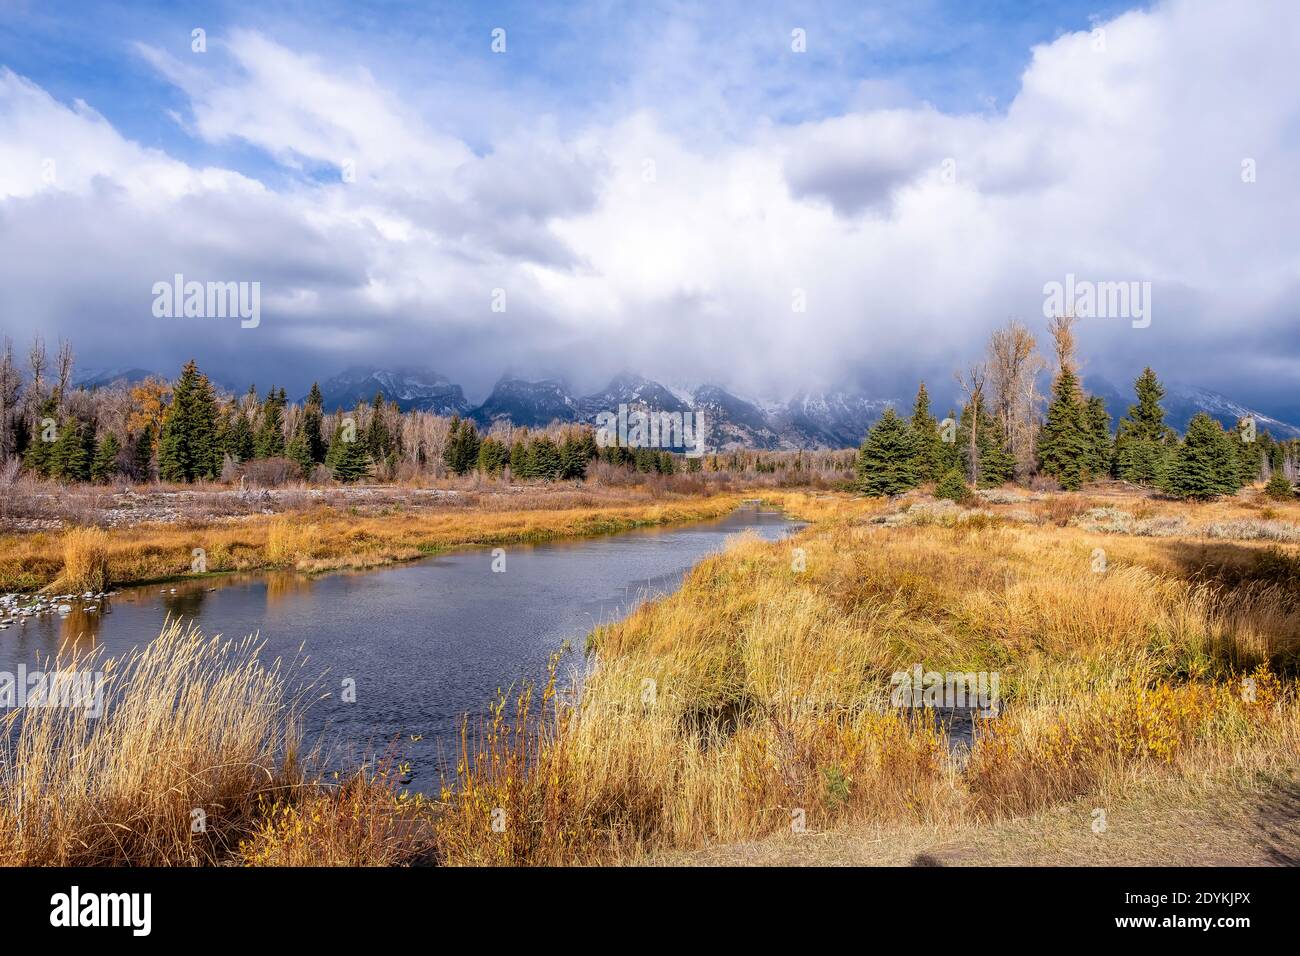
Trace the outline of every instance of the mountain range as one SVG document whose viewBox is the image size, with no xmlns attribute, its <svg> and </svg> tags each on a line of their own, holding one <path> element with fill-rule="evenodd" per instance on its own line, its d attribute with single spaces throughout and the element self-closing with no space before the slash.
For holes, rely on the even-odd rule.
<svg viewBox="0 0 1300 956">
<path fill-rule="evenodd" d="M 910 414 L 911 398 L 874 397 L 852 388 L 823 391 L 801 391 L 781 401 L 767 401 L 742 397 L 720 386 L 671 387 L 630 372 L 618 375 L 600 392 L 578 396 L 561 380 L 531 381 L 507 375 L 499 380 L 485 401 L 477 406 L 468 401 L 460 385 L 428 369 L 353 366 L 320 383 L 325 410 L 350 409 L 380 393 L 404 411 L 417 410 L 469 418 L 485 429 L 502 418 L 520 427 L 543 428 L 554 421 L 595 423 L 599 412 L 617 413 L 621 404 L 631 411 L 700 412 L 707 426 L 707 446 L 718 449 L 745 448 L 776 450 L 856 447 L 873 423 L 891 406 L 902 415 Z M 1216 392 L 1192 385 L 1166 383 L 1164 403 L 1170 425 L 1182 432 L 1195 413 L 1205 411 L 1229 428 L 1248 415 L 1255 418 L 1258 428 L 1278 438 L 1300 438 L 1300 427 L 1265 415 Z M 1090 376 L 1085 382 L 1087 393 L 1102 396 L 1115 423 L 1134 401 L 1131 389 L 1121 389 L 1107 380 Z M 87 369 L 75 378 L 75 384 L 98 388 L 119 380 L 138 381 L 152 374 L 142 369 Z M 940 419 L 955 402 L 955 396 L 936 395 L 932 411 Z"/>
</svg>

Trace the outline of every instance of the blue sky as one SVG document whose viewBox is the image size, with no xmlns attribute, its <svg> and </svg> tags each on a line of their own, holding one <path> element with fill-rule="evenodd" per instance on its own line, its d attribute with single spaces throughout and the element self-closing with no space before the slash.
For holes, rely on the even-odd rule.
<svg viewBox="0 0 1300 956">
<path fill-rule="evenodd" d="M 1014 318 L 1044 336 L 1044 286 L 1070 275 L 1100 282 L 1150 282 L 1156 306 L 1149 326 L 1099 318 L 1078 330 L 1089 373 L 1126 383 L 1149 362 L 1166 376 L 1217 389 L 1275 414 L 1298 416 L 1300 264 L 1293 223 L 1300 220 L 1300 88 L 1293 66 L 1300 4 L 1263 0 L 1231 9 L 1205 0 L 1118 2 L 580 3 L 54 3 L 0 0 L 0 333 L 72 338 L 84 365 L 172 369 L 191 355 L 226 381 L 282 379 L 292 392 L 351 363 L 428 365 L 482 397 L 502 370 L 590 387 L 627 368 L 680 385 L 711 381 L 770 398 L 805 387 L 855 386 L 884 397 L 910 393 L 918 377 L 949 383 L 952 369 L 977 357 L 991 328 Z M 265 320 L 256 328 L 155 318 L 149 290 L 179 272 L 197 280 L 260 282 Z M 207 52 L 192 52 L 192 29 L 206 30 Z M 807 52 L 792 50 L 793 29 L 806 30 Z M 506 52 L 490 49 L 496 27 L 506 30 Z"/>
<path fill-rule="evenodd" d="M 927 2 L 774 4 L 510 3 L 303 2 L 299 3 L 215 2 L 209 3 L 0 0 L 0 62 L 65 102 L 83 98 L 125 135 L 192 162 L 219 163 L 258 175 L 274 175 L 274 163 L 240 143 L 216 144 L 195 140 L 170 116 L 187 113 L 186 97 L 139 57 L 134 46 L 141 42 L 181 57 L 190 53 L 191 30 L 201 26 L 216 41 L 231 28 L 253 29 L 332 58 L 365 64 L 377 77 L 406 87 L 457 88 L 577 122 L 613 102 L 654 107 L 676 92 L 677 78 L 667 74 L 633 85 L 634 55 L 641 41 L 684 12 L 694 34 L 688 56 L 704 55 L 762 65 L 761 88 L 731 91 L 736 123 L 751 123 L 760 115 L 785 124 L 837 115 L 866 101 L 880 106 L 927 102 L 945 111 L 991 111 L 1008 105 L 1034 47 L 1134 6 L 1113 0 L 1021 0 L 1017 2 Z M 488 143 L 493 117 L 450 109 L 443 117 L 448 129 L 482 150 Z M 791 28 L 806 29 L 812 37 L 807 57 L 795 62 L 785 55 Z M 509 68 L 489 50 L 492 29 L 507 28 Z M 754 33 L 767 31 L 772 49 L 754 51 Z"/>
</svg>

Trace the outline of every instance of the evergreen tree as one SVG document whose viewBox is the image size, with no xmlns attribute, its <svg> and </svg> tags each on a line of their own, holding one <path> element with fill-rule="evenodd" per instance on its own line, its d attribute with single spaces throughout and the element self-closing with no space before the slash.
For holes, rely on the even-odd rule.
<svg viewBox="0 0 1300 956">
<path fill-rule="evenodd" d="M 487 437 L 480 443 L 477 468 L 487 476 L 496 477 L 501 474 L 509 460 L 509 455 L 503 443 L 494 437 Z"/>
<path fill-rule="evenodd" d="M 1236 452 L 1237 475 L 1240 486 L 1249 485 L 1259 480 L 1264 460 L 1262 444 L 1252 424 L 1243 418 L 1229 434 Z"/>
<path fill-rule="evenodd" d="M 919 481 L 924 482 L 936 480 L 942 475 L 945 469 L 945 454 L 939 431 L 939 426 L 930 411 L 930 401 L 925 384 L 921 382 L 916 395 L 910 424 L 917 446 L 917 468 Z"/>
<path fill-rule="evenodd" d="M 1238 459 L 1230 438 L 1219 423 L 1203 411 L 1193 417 L 1182 442 L 1175 452 L 1165 477 L 1165 490 L 1174 496 L 1204 500 L 1221 495 L 1233 494 L 1240 488 Z"/>
<path fill-rule="evenodd" d="M 316 464 L 324 462 L 327 451 L 322 431 L 323 423 L 323 397 L 317 384 L 313 382 L 302 415 L 302 429 L 307 446 L 307 452 L 311 463 Z"/>
<path fill-rule="evenodd" d="M 1160 403 L 1165 393 L 1154 372 L 1148 366 L 1134 384 L 1138 404 L 1129 407 L 1127 414 L 1120 422 L 1114 448 L 1115 468 L 1118 477 L 1134 483 L 1150 486 L 1160 486 L 1167 468 L 1175 439 L 1165 422 L 1165 412 Z"/>
<path fill-rule="evenodd" d="M 567 435 L 560 447 L 560 477 L 565 480 L 581 481 L 585 478 L 588 459 L 587 451 L 581 440 L 571 435 Z"/>
<path fill-rule="evenodd" d="M 51 458 L 53 449 L 59 437 L 57 426 L 51 430 L 47 423 L 54 421 L 57 415 L 57 400 L 50 396 L 42 403 L 32 436 L 25 449 L 24 456 L 24 464 L 31 472 L 42 477 L 49 477 L 51 473 Z"/>
<path fill-rule="evenodd" d="M 1295 497 L 1293 483 L 1285 475 L 1283 469 L 1275 468 L 1265 488 L 1265 494 L 1269 497 L 1279 501 L 1291 500 Z"/>
<path fill-rule="evenodd" d="M 353 440 L 345 440 L 343 425 L 341 421 L 335 431 L 329 450 L 329 462 L 335 478 L 341 482 L 348 483 L 364 479 L 370 474 L 372 464 L 366 443 L 357 439 L 353 435 Z"/>
<path fill-rule="evenodd" d="M 68 482 L 84 482 L 90 480 L 94 445 L 94 429 L 77 419 L 73 418 L 66 421 L 60 429 L 59 435 L 50 452 L 49 471 L 50 476 Z"/>
<path fill-rule="evenodd" d="M 541 435 L 531 443 L 529 450 L 529 469 L 531 477 L 546 481 L 554 480 L 559 477 L 561 469 L 561 462 L 559 450 L 553 441 L 547 435 Z"/>
<path fill-rule="evenodd" d="M 254 457 L 259 458 L 283 457 L 285 449 L 283 413 L 284 403 L 282 398 L 274 388 L 270 389 L 261 409 L 261 420 L 256 432 L 254 442 Z"/>
<path fill-rule="evenodd" d="M 298 464 L 304 477 L 310 477 L 314 463 L 312 459 L 305 429 L 301 426 L 295 430 L 294 435 L 285 450 L 285 456 Z"/>
<path fill-rule="evenodd" d="M 192 359 L 185 367 L 173 390 L 172 402 L 164 421 L 158 447 L 159 473 L 162 480 L 179 482 L 217 477 L 221 463 L 221 449 L 217 447 L 216 403 L 210 381 L 199 372 Z"/>
<path fill-rule="evenodd" d="M 387 425 L 384 401 L 382 392 L 377 391 L 372 401 L 370 418 L 366 436 L 366 444 L 370 455 L 375 462 L 382 462 L 389 458 L 393 450 L 393 437 Z M 463 474 L 464 470 L 456 473 Z"/>
<path fill-rule="evenodd" d="M 970 496 L 970 489 L 966 482 L 965 476 L 960 468 L 950 468 L 941 476 L 936 485 L 935 493 L 936 497 L 961 502 Z"/>
<path fill-rule="evenodd" d="M 135 478 L 148 481 L 152 476 L 153 460 L 153 429 L 151 425 L 146 424 L 136 441 L 132 456 L 132 466 Z"/>
<path fill-rule="evenodd" d="M 857 469 L 859 489 L 870 496 L 899 494 L 917 485 L 919 480 L 918 457 L 915 437 L 909 426 L 889 407 L 883 416 L 872 428 L 859 450 Z"/>
<path fill-rule="evenodd" d="M 1111 420 L 1103 399 L 1098 396 L 1090 396 L 1085 403 L 1084 412 L 1088 442 L 1087 469 L 1089 476 L 1095 479 L 1109 478 L 1112 472 L 1113 456 L 1111 429 Z"/>
<path fill-rule="evenodd" d="M 1067 365 L 1060 370 L 1053 386 L 1053 395 L 1039 439 L 1039 453 L 1042 472 L 1056 478 L 1066 490 L 1076 490 L 1080 487 L 1086 468 L 1090 443 L 1084 404 L 1081 400 L 1077 378 L 1073 370 Z"/>
<path fill-rule="evenodd" d="M 467 419 L 463 420 L 456 416 L 452 420 L 444 448 L 443 459 L 449 470 L 456 475 L 465 475 L 477 466 L 481 443 L 474 423 Z"/>
<path fill-rule="evenodd" d="M 116 436 L 109 431 L 99 443 L 94 458 L 91 469 L 91 479 L 97 482 L 108 482 L 118 473 L 118 458 L 120 451 L 120 446 Z"/>
<path fill-rule="evenodd" d="M 530 470 L 530 459 L 527 436 L 526 435 L 513 443 L 510 453 L 510 466 L 512 477 L 516 480 L 526 480 L 532 477 Z"/>
</svg>

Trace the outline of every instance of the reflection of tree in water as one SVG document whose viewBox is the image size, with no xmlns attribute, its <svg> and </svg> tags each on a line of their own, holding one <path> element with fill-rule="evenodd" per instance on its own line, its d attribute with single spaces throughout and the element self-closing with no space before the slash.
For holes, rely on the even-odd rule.
<svg viewBox="0 0 1300 956">
<path fill-rule="evenodd" d="M 85 602 L 78 601 L 71 604 L 72 610 L 65 615 L 59 615 L 60 637 L 60 653 L 65 654 L 89 652 L 96 646 L 102 614 L 107 611 L 107 601 L 103 599 L 93 602 L 98 609 L 93 612 L 87 612 Z"/>
<path fill-rule="evenodd" d="M 265 576 L 266 588 L 266 596 L 268 605 L 295 594 L 309 592 L 312 586 L 312 579 L 306 575 L 291 571 L 278 571 L 269 573 Z"/>
<path fill-rule="evenodd" d="M 191 619 L 196 618 L 200 611 L 207 593 L 206 587 L 199 585 L 195 585 L 182 588 L 178 587 L 176 593 L 167 592 L 161 595 L 163 605 L 169 615 Z"/>
</svg>

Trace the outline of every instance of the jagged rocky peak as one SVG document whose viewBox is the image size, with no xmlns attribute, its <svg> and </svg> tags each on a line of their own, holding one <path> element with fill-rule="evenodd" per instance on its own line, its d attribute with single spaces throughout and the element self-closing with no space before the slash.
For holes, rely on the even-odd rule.
<svg viewBox="0 0 1300 956">
<path fill-rule="evenodd" d="M 396 403 L 403 411 L 414 410 L 430 411 L 440 414 L 467 414 L 472 407 L 466 399 L 460 386 L 452 383 L 445 377 L 429 369 L 408 367 L 388 369 L 365 366 L 353 366 L 320 384 L 325 410 L 355 407 L 359 402 L 370 402 L 376 393 L 380 393 L 388 401 Z"/>
</svg>

